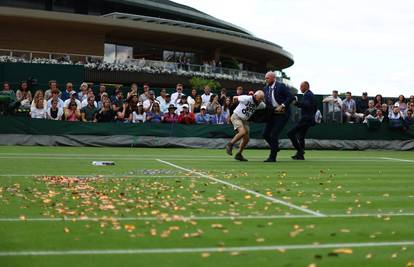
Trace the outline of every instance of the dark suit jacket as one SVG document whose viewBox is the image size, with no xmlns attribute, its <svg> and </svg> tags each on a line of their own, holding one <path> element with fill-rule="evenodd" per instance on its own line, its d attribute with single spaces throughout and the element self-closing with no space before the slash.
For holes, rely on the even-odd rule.
<svg viewBox="0 0 414 267">
<path fill-rule="evenodd" d="M 289 88 L 284 84 L 282 83 L 276 82 L 274 89 L 274 97 L 277 103 L 285 105 L 285 109 L 286 113 L 289 113 L 290 109 L 290 105 L 294 98 L 293 97 L 291 93 Z M 265 93 L 265 97 L 266 105 L 270 110 L 272 108 L 271 93 L 272 88 L 268 85 L 264 88 Z"/>
<path fill-rule="evenodd" d="M 317 110 L 317 107 L 314 95 L 309 89 L 304 95 L 301 101 L 296 103 L 295 105 L 300 108 L 301 108 L 301 120 L 306 121 L 312 124 L 312 126 L 315 122 L 315 114 Z"/>
</svg>

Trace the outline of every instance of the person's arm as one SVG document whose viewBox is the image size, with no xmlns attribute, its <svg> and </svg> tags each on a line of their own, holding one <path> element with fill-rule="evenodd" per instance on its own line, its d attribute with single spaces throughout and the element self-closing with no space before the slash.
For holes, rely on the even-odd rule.
<svg viewBox="0 0 414 267">
<path fill-rule="evenodd" d="M 294 98 L 289 87 L 283 84 L 286 96 L 286 100 L 283 104 L 282 102 L 282 107 L 283 105 L 285 109 L 286 108 L 294 101 Z"/>
<path fill-rule="evenodd" d="M 97 112 L 98 114 L 97 109 L 93 116 L 93 122 L 96 123 L 97 121 Z"/>
<path fill-rule="evenodd" d="M 82 122 L 87 122 L 86 118 L 86 114 L 83 110 L 81 113 L 81 118 Z"/>
<path fill-rule="evenodd" d="M 81 117 L 80 111 L 78 110 L 75 111 L 75 116 L 76 116 L 79 121 Z"/>
</svg>

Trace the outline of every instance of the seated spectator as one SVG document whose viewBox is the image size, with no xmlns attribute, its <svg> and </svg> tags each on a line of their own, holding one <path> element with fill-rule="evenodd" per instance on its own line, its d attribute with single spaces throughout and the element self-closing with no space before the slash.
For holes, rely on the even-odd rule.
<svg viewBox="0 0 414 267">
<path fill-rule="evenodd" d="M 103 122 L 108 123 L 106 122 L 111 122 L 115 121 L 116 117 L 116 115 L 114 111 L 112 110 L 111 103 L 109 99 L 110 98 L 102 98 L 101 100 L 103 101 L 102 106 L 102 107 L 98 113 L 97 116 L 97 121 L 99 122 Z"/>
<path fill-rule="evenodd" d="M 347 91 L 345 100 L 343 101 L 342 108 L 345 120 L 349 123 L 350 122 L 359 122 L 363 115 L 361 117 L 360 115 L 356 113 L 356 104 L 354 100 L 353 101 L 351 92 L 348 92 Z"/>
<path fill-rule="evenodd" d="M 394 105 L 393 110 L 389 115 L 388 117 L 389 119 L 389 124 L 391 128 L 396 129 L 403 129 L 404 127 L 404 119 L 403 115 L 400 110 L 398 105 Z"/>
<path fill-rule="evenodd" d="M 375 120 L 381 122 L 385 122 L 384 119 L 385 118 L 381 110 L 377 108 L 375 116 L 372 116 L 371 114 L 365 117 L 365 121 L 364 119 L 363 123 L 368 123 L 369 120 Z"/>
<path fill-rule="evenodd" d="M 244 94 L 244 90 L 243 87 L 240 86 L 236 88 L 236 96 L 240 96 Z"/>
<path fill-rule="evenodd" d="M 149 94 L 150 88 L 148 84 L 144 84 L 143 87 L 143 92 L 144 90 L 143 95 L 142 93 L 139 97 L 139 102 L 143 103 L 149 98 Z"/>
<path fill-rule="evenodd" d="M 84 82 L 83 82 L 80 87 L 79 93 L 78 94 L 78 98 L 80 102 L 82 102 L 87 99 L 88 95 L 87 97 L 88 89 L 88 84 Z"/>
<path fill-rule="evenodd" d="M 16 98 L 19 103 L 20 103 L 20 107 L 26 109 L 30 109 L 31 104 L 32 100 L 32 95 L 29 89 L 28 84 L 26 81 L 22 81 L 20 84 L 20 90 L 19 88 L 16 92 Z"/>
<path fill-rule="evenodd" d="M 211 115 L 214 115 L 217 107 L 221 105 L 220 104 L 218 101 L 218 96 L 213 94 L 212 94 L 210 98 L 210 100 L 206 106 L 207 108 L 207 113 Z"/>
<path fill-rule="evenodd" d="M 165 105 L 167 104 L 166 102 L 166 98 L 167 92 L 165 88 L 160 91 L 160 96 L 159 96 L 155 99 L 160 103 L 160 107 L 162 106 L 166 106 L 166 110 L 167 108 L 168 110 L 168 106 Z"/>
<path fill-rule="evenodd" d="M 227 98 L 227 90 L 226 88 L 222 88 L 220 94 L 220 98 L 219 96 L 218 102 L 219 102 L 221 106 L 223 106 Z"/>
<path fill-rule="evenodd" d="M 384 102 L 383 98 L 381 94 L 377 94 L 374 99 L 374 106 L 376 109 L 380 109 L 382 105 Z"/>
<path fill-rule="evenodd" d="M 47 102 L 47 108 L 48 110 L 51 106 L 51 102 L 52 100 L 56 100 L 58 103 L 58 108 L 60 108 L 64 109 L 64 103 L 59 97 L 59 91 L 55 90 L 54 89 L 51 93 L 51 97 Z"/>
<path fill-rule="evenodd" d="M 368 107 L 368 103 L 369 101 L 367 92 L 363 92 L 361 98 L 356 101 L 356 113 L 359 114 L 364 114 L 364 113 Z"/>
<path fill-rule="evenodd" d="M 2 99 L 2 101 L 0 101 L 0 114 L 2 114 L 10 112 L 14 110 L 19 104 L 17 101 L 15 93 L 11 88 L 10 84 L 8 82 L 4 82 L 3 85 L 3 89 L 4 90 L 0 91 L 0 95 Z"/>
<path fill-rule="evenodd" d="M 156 99 L 155 94 L 155 92 L 151 90 L 151 91 L 148 92 L 147 98 L 143 103 L 142 101 L 143 105 L 144 111 L 147 112 L 151 110 L 153 104 Z"/>
<path fill-rule="evenodd" d="M 408 102 L 407 105 L 407 107 L 405 111 L 403 112 L 404 118 L 407 117 L 408 113 L 407 115 L 408 111 L 412 110 L 410 111 L 414 111 L 414 103 Z"/>
<path fill-rule="evenodd" d="M 58 92 L 58 96 L 60 99 L 61 94 L 60 90 L 58 88 L 57 82 L 54 80 L 52 80 L 48 82 L 49 89 L 45 91 L 44 96 L 47 101 L 52 97 L 52 91 L 56 91 Z"/>
<path fill-rule="evenodd" d="M 107 94 L 106 90 L 106 86 L 104 84 L 100 84 L 99 89 L 99 93 L 96 97 L 96 100 L 98 103 L 101 102 L 102 100 L 102 96 L 103 94 Z M 99 107 L 99 104 L 98 105 L 98 109 L 103 108 L 101 107 L 103 106 Z"/>
<path fill-rule="evenodd" d="M 81 108 L 82 108 L 86 107 L 89 103 L 89 98 L 93 96 L 94 102 L 93 101 L 95 108 L 98 108 L 98 105 L 96 101 L 95 100 L 95 96 L 93 90 L 90 88 L 89 87 L 87 94 L 87 98 L 82 101 L 81 104 Z"/>
<path fill-rule="evenodd" d="M 127 99 L 132 95 L 137 95 L 138 97 L 138 85 L 136 83 L 132 83 L 131 86 L 130 90 L 127 94 Z"/>
<path fill-rule="evenodd" d="M 31 109 L 32 107 L 35 108 L 36 106 L 37 100 L 39 99 L 43 99 L 44 105 L 44 107 L 47 107 L 47 102 L 44 98 L 44 95 L 43 90 L 39 89 L 41 90 L 37 90 L 34 95 L 33 100 L 31 104 Z"/>
<path fill-rule="evenodd" d="M 160 109 L 162 113 L 167 113 L 168 111 L 168 109 L 171 103 L 171 98 L 170 94 L 166 93 L 165 96 L 165 98 L 163 102 L 160 102 Z"/>
<path fill-rule="evenodd" d="M 177 108 L 176 112 L 179 116 L 183 110 L 183 106 L 185 105 L 189 106 L 189 107 L 191 111 L 191 108 L 187 102 L 187 96 L 185 94 L 181 94 L 181 98 L 178 102 L 176 106 Z"/>
<path fill-rule="evenodd" d="M 83 122 L 97 122 L 97 118 L 96 118 L 98 111 L 94 104 L 95 100 L 96 99 L 92 96 L 91 96 L 88 98 L 88 102 L 87 106 L 83 107 L 80 112 L 81 112 L 81 117 Z"/>
<path fill-rule="evenodd" d="M 178 122 L 182 124 L 188 124 L 186 125 L 194 124 L 195 122 L 195 117 L 193 112 L 192 114 L 189 110 L 189 108 L 188 104 L 184 104 L 182 107 L 183 111 L 181 113 L 178 118 Z"/>
<path fill-rule="evenodd" d="M 232 105 L 232 98 L 228 97 L 227 97 L 225 102 L 222 108 L 222 111 L 224 115 L 226 118 L 226 124 L 230 124 L 230 119 L 233 110 L 231 109 Z"/>
<path fill-rule="evenodd" d="M 51 107 L 47 109 L 46 114 L 47 112 L 47 114 L 46 118 L 50 120 L 62 120 L 64 114 L 64 110 L 63 109 L 58 107 L 58 101 L 56 100 L 52 100 L 51 103 Z"/>
<path fill-rule="evenodd" d="M 227 124 L 228 122 L 228 117 L 227 119 L 226 114 L 222 111 L 222 107 L 221 106 L 217 106 L 215 114 L 211 116 L 211 123 L 214 124 L 220 125 L 223 124 Z"/>
<path fill-rule="evenodd" d="M 209 113 L 208 115 L 206 111 L 206 106 L 202 106 L 200 110 L 200 113 L 197 113 L 195 118 L 196 122 L 196 124 L 210 124 L 210 120 L 211 120 Z"/>
<path fill-rule="evenodd" d="M 80 121 L 81 117 L 81 114 L 79 109 L 77 109 L 77 105 L 75 101 L 71 101 L 69 104 L 69 106 L 64 112 L 66 122 L 67 121 Z"/>
<path fill-rule="evenodd" d="M 327 97 L 323 99 L 323 103 L 328 105 L 327 106 L 327 112 L 328 112 L 327 116 L 328 120 L 335 121 L 339 121 L 341 120 L 342 106 L 342 101 L 340 97 L 338 95 L 338 91 L 333 89 L 332 94 L 332 95 Z"/>
<path fill-rule="evenodd" d="M 407 126 L 411 126 L 414 125 L 414 118 L 413 113 L 414 111 L 410 109 L 411 110 L 407 110 L 407 114 L 405 118 L 405 123 Z"/>
<path fill-rule="evenodd" d="M 149 122 L 159 123 L 163 121 L 163 114 L 160 109 L 160 105 L 158 101 L 154 101 L 154 102 L 152 105 L 152 109 L 146 113 L 146 121 Z"/>
<path fill-rule="evenodd" d="M 137 107 L 131 107 L 133 108 L 132 119 L 132 123 L 144 123 L 146 120 L 146 114 L 144 110 L 143 105 L 142 103 L 139 103 Z"/>
<path fill-rule="evenodd" d="M 187 103 L 189 104 L 190 108 L 192 108 L 195 102 L 195 99 L 198 95 L 197 91 L 194 87 L 191 91 L 191 93 L 187 98 Z"/>
<path fill-rule="evenodd" d="M 124 115 L 123 110 L 124 108 L 123 93 L 121 89 L 116 89 L 115 92 L 115 96 L 111 99 L 112 105 L 112 110 L 115 112 L 118 119 L 119 120 L 123 121 L 124 119 Z"/>
<path fill-rule="evenodd" d="M 171 95 L 171 104 L 177 105 L 180 100 L 181 100 L 181 96 L 183 93 L 183 85 L 181 84 L 177 84 L 176 87 L 176 92 Z"/>
<path fill-rule="evenodd" d="M 30 114 L 31 118 L 38 119 L 46 119 L 46 108 L 44 105 L 44 99 L 37 99 L 37 101 L 35 107 L 31 107 L 30 112 Z"/>
<path fill-rule="evenodd" d="M 177 123 L 178 121 L 178 115 L 176 113 L 176 106 L 175 108 L 174 104 L 170 104 L 168 108 L 168 112 L 164 114 L 163 122 L 166 123 Z"/>
<path fill-rule="evenodd" d="M 395 105 L 398 105 L 399 109 L 403 114 L 407 108 L 407 106 L 404 95 L 400 95 L 397 102 L 395 102 Z"/>
<path fill-rule="evenodd" d="M 414 104 L 414 95 L 411 95 L 410 98 L 409 103 L 410 103 Z"/>
<path fill-rule="evenodd" d="M 72 93 L 73 92 L 77 93 L 73 90 L 73 84 L 71 82 L 67 82 L 69 83 L 66 83 L 66 89 L 61 95 L 61 99 L 64 101 L 68 100 L 70 97 Z"/>
<path fill-rule="evenodd" d="M 388 122 L 388 116 L 389 114 L 388 105 L 384 103 L 381 108 L 382 116 L 384 117 L 383 122 Z"/>
<path fill-rule="evenodd" d="M 191 112 L 195 114 L 200 113 L 202 104 L 202 100 L 200 95 L 197 95 L 194 100 L 194 104 L 190 107 L 192 107 L 192 111 Z"/>
<path fill-rule="evenodd" d="M 67 109 L 68 108 L 70 103 L 73 101 L 75 101 L 77 105 L 77 109 L 80 110 L 82 108 L 82 104 L 81 103 L 79 99 L 78 101 L 78 98 L 77 93 L 73 90 L 68 94 L 70 94 L 70 98 L 64 101 L 64 109 Z"/>
<path fill-rule="evenodd" d="M 374 117 L 376 116 L 376 113 L 377 109 L 375 107 L 374 100 L 370 100 L 368 104 L 368 108 L 364 113 L 364 118 L 365 118 L 370 115 Z"/>
<path fill-rule="evenodd" d="M 101 97 L 97 104 L 98 104 L 98 110 L 101 110 L 103 107 L 104 102 L 107 100 L 109 100 L 109 97 L 107 93 L 105 92 L 101 94 Z"/>
</svg>

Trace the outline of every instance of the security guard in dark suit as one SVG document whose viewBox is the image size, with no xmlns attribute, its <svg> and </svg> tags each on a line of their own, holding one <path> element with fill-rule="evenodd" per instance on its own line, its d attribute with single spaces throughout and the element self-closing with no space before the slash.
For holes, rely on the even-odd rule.
<svg viewBox="0 0 414 267">
<path fill-rule="evenodd" d="M 266 126 L 263 135 L 264 138 L 270 147 L 270 153 L 268 159 L 265 160 L 265 162 L 276 162 L 277 154 L 279 150 L 279 136 L 289 119 L 290 115 L 290 104 L 294 99 L 291 93 L 289 88 L 284 84 L 276 81 L 276 76 L 274 72 L 268 72 L 265 77 L 267 85 L 264 89 L 265 95 L 265 99 L 267 111 Z"/>
<path fill-rule="evenodd" d="M 300 86 L 300 90 L 303 94 L 303 98 L 301 102 L 296 101 L 295 105 L 301 109 L 301 119 L 289 130 L 287 134 L 291 141 L 293 145 L 297 151 L 296 155 L 292 156 L 292 159 L 297 160 L 304 160 L 305 148 L 305 138 L 306 134 L 310 127 L 315 126 L 315 114 L 317 110 L 316 103 L 314 95 L 310 90 L 309 82 L 305 81 Z"/>
</svg>

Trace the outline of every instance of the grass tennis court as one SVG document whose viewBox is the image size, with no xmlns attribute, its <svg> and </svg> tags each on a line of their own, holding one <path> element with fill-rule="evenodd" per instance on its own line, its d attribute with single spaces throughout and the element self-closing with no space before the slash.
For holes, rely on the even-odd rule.
<svg viewBox="0 0 414 267">
<path fill-rule="evenodd" d="M 245 155 L 250 161 L 246 163 L 236 162 L 222 150 L 200 149 L 89 148 L 40 147 L 0 147 L 0 266 L 250 266 L 414 266 L 414 158 L 412 152 L 376 151 L 311 151 L 306 154 L 306 161 L 291 161 L 292 151 L 281 151 L 278 164 L 266 164 L 262 162 L 267 156 L 266 150 L 246 150 Z M 115 166 L 91 166 L 94 160 L 115 161 Z"/>
</svg>

